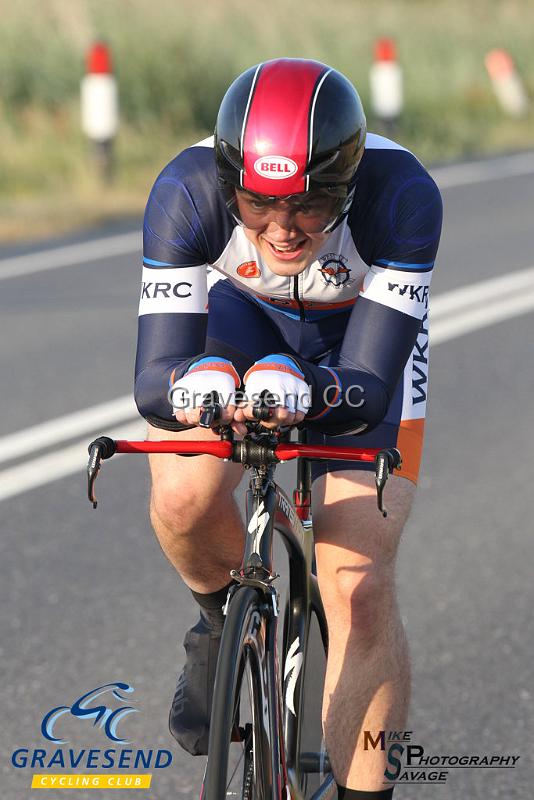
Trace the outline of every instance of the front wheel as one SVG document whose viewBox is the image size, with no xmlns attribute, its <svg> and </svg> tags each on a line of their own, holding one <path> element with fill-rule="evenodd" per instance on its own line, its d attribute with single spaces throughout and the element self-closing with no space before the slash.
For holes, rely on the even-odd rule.
<svg viewBox="0 0 534 800">
<path fill-rule="evenodd" d="M 237 589 L 230 602 L 221 642 L 215 683 L 203 800 L 221 800 L 232 797 L 241 800 L 271 800 L 273 793 L 272 748 L 271 744 L 273 728 L 269 705 L 269 673 L 266 656 L 266 621 L 264 600 L 256 589 L 244 586 Z"/>
</svg>

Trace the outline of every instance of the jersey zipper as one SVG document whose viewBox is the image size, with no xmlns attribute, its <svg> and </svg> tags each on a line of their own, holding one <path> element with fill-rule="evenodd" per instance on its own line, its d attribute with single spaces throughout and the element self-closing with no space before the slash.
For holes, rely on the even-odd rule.
<svg viewBox="0 0 534 800">
<path fill-rule="evenodd" d="M 305 321 L 305 311 L 304 306 L 300 298 L 299 293 L 299 289 L 298 285 L 299 275 L 294 275 L 293 278 L 293 296 L 298 305 L 299 309 L 300 317 L 300 321 L 303 322 Z"/>
</svg>

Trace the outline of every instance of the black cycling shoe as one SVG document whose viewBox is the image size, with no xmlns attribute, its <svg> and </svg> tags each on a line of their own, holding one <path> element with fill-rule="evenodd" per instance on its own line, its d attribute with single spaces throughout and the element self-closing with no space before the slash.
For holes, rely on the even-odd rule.
<svg viewBox="0 0 534 800">
<path fill-rule="evenodd" d="M 209 725 L 217 661 L 224 618 L 221 611 L 221 624 L 213 624 L 205 616 L 201 608 L 201 617 L 195 626 L 187 632 L 184 641 L 186 656 L 186 663 L 179 677 L 169 716 L 169 730 L 182 748 L 192 755 L 208 755 Z"/>
</svg>

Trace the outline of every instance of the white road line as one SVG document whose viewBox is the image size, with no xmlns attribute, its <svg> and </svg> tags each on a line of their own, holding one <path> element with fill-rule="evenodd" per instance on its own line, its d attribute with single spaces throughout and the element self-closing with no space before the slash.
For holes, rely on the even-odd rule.
<svg viewBox="0 0 534 800">
<path fill-rule="evenodd" d="M 489 301 L 497 301 L 516 294 L 520 295 L 534 288 L 534 267 L 523 269 L 502 276 L 451 290 L 435 297 L 432 296 L 430 306 L 431 318 L 433 322 L 438 318 L 452 314 L 457 314 L 460 310 L 470 307 L 477 307 Z"/>
<path fill-rule="evenodd" d="M 430 343 L 431 347 L 507 319 L 534 311 L 534 285 L 528 291 L 519 293 L 515 297 L 511 297 L 491 303 L 487 303 L 478 308 L 472 308 L 457 315 L 455 314 L 451 316 L 433 321 L 432 310 L 430 316 Z"/>
<path fill-rule="evenodd" d="M 137 253 L 141 256 L 142 248 L 141 234 L 139 230 L 131 233 L 116 235 L 72 245 L 68 245 L 55 248 L 7 258 L 0 260 L 0 279 L 24 276 L 48 270 L 85 263 L 94 260 L 101 260 L 123 255 Z"/>
<path fill-rule="evenodd" d="M 534 268 L 528 268 L 505 276 L 447 292 L 432 298 L 430 337 L 432 347 L 468 333 L 534 310 Z M 107 426 L 136 415 L 133 399 L 128 395 L 112 401 L 44 423 L 0 439 L 0 462 L 41 449 L 53 441 L 58 442 L 91 433 L 102 433 Z M 30 489 L 83 470 L 87 457 L 87 441 L 83 441 L 0 472 L 0 500 L 15 496 Z M 120 438 L 144 437 L 146 425 L 141 419 L 108 435 Z"/>
<path fill-rule="evenodd" d="M 28 428 L 23 431 L 0 437 L 0 463 L 5 462 L 42 449 L 50 444 L 76 438 L 89 432 L 135 418 L 137 413 L 135 404 L 132 396 L 129 395 L 54 419 Z"/>
<path fill-rule="evenodd" d="M 77 244 L 0 259 L 0 280 L 29 275 L 39 272 L 123 255 L 142 253 L 141 231 L 107 237 Z M 460 164 L 453 164 L 429 170 L 441 189 L 445 189 L 534 173 L 534 153 L 528 152 Z"/>
<path fill-rule="evenodd" d="M 463 163 L 428 169 L 440 189 L 445 189 L 497 180 L 512 177 L 534 174 L 534 153 L 528 152 L 479 161 Z"/>
<path fill-rule="evenodd" d="M 84 481 L 84 471 L 88 462 L 87 441 L 81 441 L 56 452 L 42 456 L 17 466 L 5 470 L 0 473 L 0 501 L 13 497 L 30 490 L 79 472 L 80 482 Z M 144 438 L 146 433 L 146 424 L 142 419 L 119 428 L 108 434 L 114 438 L 129 439 Z"/>
</svg>

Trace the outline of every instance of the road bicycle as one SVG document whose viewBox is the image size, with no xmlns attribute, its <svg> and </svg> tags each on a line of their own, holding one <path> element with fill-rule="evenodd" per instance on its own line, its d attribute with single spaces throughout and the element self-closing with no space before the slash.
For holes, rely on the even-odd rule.
<svg viewBox="0 0 534 800">
<path fill-rule="evenodd" d="M 336 786 L 323 742 L 312 752 L 301 752 L 304 693 L 311 620 L 316 619 L 325 656 L 328 650 L 328 631 L 314 568 L 314 550 L 311 515 L 311 461 L 328 459 L 374 462 L 378 509 L 386 516 L 382 498 L 389 474 L 402 463 L 398 449 L 363 449 L 305 444 L 305 432 L 298 431 L 298 442 L 290 442 L 288 430 L 266 430 L 260 422 L 248 424 L 248 434 L 236 441 L 230 428 L 221 426 L 219 441 L 128 441 L 99 437 L 89 445 L 88 496 L 96 509 L 95 483 L 102 461 L 118 453 L 171 453 L 182 456 L 207 455 L 238 463 L 251 472 L 246 498 L 246 535 L 242 566 L 230 574 L 234 582 L 228 593 L 214 689 L 207 760 L 201 796 L 201 800 L 219 800 L 230 797 L 245 800 L 281 800 L 285 798 L 324 800 L 336 796 Z M 289 576 L 281 640 L 279 644 L 280 593 L 273 561 L 274 530 L 280 535 L 289 558 Z M 274 480 L 276 465 L 297 458 L 297 485 L 291 501 Z M 210 428 L 218 409 L 216 404 L 204 408 L 200 425 Z M 265 411 L 260 409 L 256 417 L 265 419 Z"/>
</svg>

